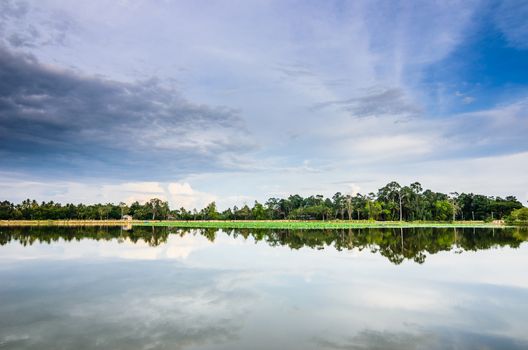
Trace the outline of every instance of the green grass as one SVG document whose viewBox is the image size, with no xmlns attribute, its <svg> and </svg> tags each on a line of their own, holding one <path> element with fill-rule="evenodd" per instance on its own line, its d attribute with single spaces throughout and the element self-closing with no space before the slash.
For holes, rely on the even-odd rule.
<svg viewBox="0 0 528 350">
<path fill-rule="evenodd" d="M 139 222 L 135 221 L 132 225 L 139 226 L 163 226 L 187 228 L 207 228 L 230 229 L 332 229 L 361 228 L 402 228 L 425 227 L 450 227 L 454 228 L 471 227 L 478 227 L 501 228 L 507 226 L 481 222 L 470 222 L 466 221 L 456 222 L 405 222 L 393 221 L 389 222 L 371 221 L 284 221 L 278 220 L 276 221 L 145 221 Z"/>
<path fill-rule="evenodd" d="M 137 226 L 158 226 L 188 228 L 246 229 L 301 229 L 305 230 L 314 229 L 336 229 L 359 228 L 389 228 L 438 227 L 457 228 L 470 227 L 493 228 L 503 228 L 508 226 L 482 222 L 483 221 L 433 222 L 428 222 L 418 221 L 410 222 L 388 221 L 343 221 L 339 220 L 333 221 L 305 221 L 285 220 L 253 221 L 164 221 L 136 220 L 132 221 L 110 220 L 0 220 L 0 226 L 126 226 L 130 225 Z"/>
</svg>

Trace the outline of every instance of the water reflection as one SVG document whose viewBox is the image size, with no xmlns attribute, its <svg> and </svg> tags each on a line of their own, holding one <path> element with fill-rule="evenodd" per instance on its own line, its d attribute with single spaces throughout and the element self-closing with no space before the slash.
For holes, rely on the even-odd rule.
<svg viewBox="0 0 528 350">
<path fill-rule="evenodd" d="M 0 246 L 14 241 L 26 246 L 36 243 L 51 243 L 61 240 L 66 242 L 87 239 L 102 241 L 116 240 L 120 242 L 146 243 L 153 248 L 167 243 L 170 234 L 184 237 L 190 235 L 201 235 L 213 243 L 218 233 L 222 232 L 235 239 L 242 237 L 257 242 L 264 242 L 270 246 L 286 246 L 292 249 L 309 248 L 321 250 L 329 247 L 339 250 L 367 250 L 373 253 L 379 253 L 395 264 L 399 264 L 406 260 L 412 260 L 421 264 L 425 262 L 427 255 L 453 250 L 458 253 L 501 247 L 517 248 L 528 239 L 528 229 L 519 227 L 498 229 L 490 228 L 386 228 L 364 229 L 322 230 L 290 230 L 242 229 L 221 231 L 216 229 L 184 229 L 164 227 L 147 227 L 137 226 L 131 229 L 126 229 L 115 227 L 6 227 L 0 228 Z"/>
<path fill-rule="evenodd" d="M 528 349 L 528 336 L 525 330 L 528 319 L 528 248 L 526 231 L 519 229 L 420 229 L 412 230 L 386 229 L 319 231 L 199 230 L 135 227 L 131 230 L 102 227 L 73 228 L 25 227 L 27 228 L 0 228 L 0 349 L 231 349 Z"/>
</svg>

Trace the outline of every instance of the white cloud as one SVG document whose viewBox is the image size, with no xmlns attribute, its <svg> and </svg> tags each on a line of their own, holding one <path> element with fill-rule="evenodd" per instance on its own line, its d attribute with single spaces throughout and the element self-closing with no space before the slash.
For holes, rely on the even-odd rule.
<svg viewBox="0 0 528 350">
<path fill-rule="evenodd" d="M 159 198 L 163 200 L 167 199 L 163 187 L 157 182 L 129 182 L 129 183 L 105 185 L 102 185 L 100 189 L 100 195 L 105 196 L 110 199 L 121 197 L 121 201 L 130 204 L 135 201 L 138 201 L 142 203 L 147 201 L 152 198 Z M 73 184 L 70 186 L 79 186 L 79 184 Z"/>
<path fill-rule="evenodd" d="M 474 102 L 475 100 L 475 98 L 470 96 L 465 96 L 462 100 L 463 103 L 466 104 L 470 104 Z"/>
<path fill-rule="evenodd" d="M 52 201 L 64 203 L 114 203 L 124 202 L 130 204 L 135 201 L 143 203 L 152 198 L 158 198 L 168 201 L 172 209 L 183 207 L 187 209 L 201 208 L 217 198 L 214 194 L 194 190 L 188 182 L 173 182 L 169 183 L 159 182 L 140 182 L 106 183 L 51 180 L 36 180 L 28 178 L 24 180 L 24 174 L 0 173 L 0 185 L 3 189 L 3 199 L 19 202 L 29 197 L 41 201 Z"/>
<path fill-rule="evenodd" d="M 353 183 L 349 184 L 347 184 L 350 189 L 349 194 L 353 196 L 358 195 L 356 194 L 360 193 L 361 188 L 360 186 Z"/>
<path fill-rule="evenodd" d="M 455 94 L 455 96 L 459 97 L 462 103 L 465 104 L 469 104 L 473 103 L 476 99 L 475 97 L 456 91 Z"/>
<path fill-rule="evenodd" d="M 199 209 L 205 206 L 216 199 L 215 195 L 194 190 L 189 183 L 185 182 L 181 183 L 175 182 L 168 185 L 168 190 L 170 194 L 171 198 L 171 204 L 178 207 L 184 207 L 188 209 L 193 208 Z"/>
<path fill-rule="evenodd" d="M 388 158 L 398 157 L 402 155 L 427 154 L 431 151 L 430 141 L 417 135 L 402 135 L 375 136 L 363 138 L 356 140 L 352 146 L 351 152 L 356 151 L 368 156 L 370 155 L 387 157 Z"/>
</svg>

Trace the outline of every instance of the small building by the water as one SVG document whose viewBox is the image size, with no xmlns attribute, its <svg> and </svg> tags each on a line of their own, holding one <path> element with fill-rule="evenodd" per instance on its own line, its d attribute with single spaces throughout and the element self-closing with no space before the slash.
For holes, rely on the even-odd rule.
<svg viewBox="0 0 528 350">
<path fill-rule="evenodd" d="M 122 218 L 122 220 L 128 221 L 132 221 L 133 219 L 134 218 L 130 215 L 123 215 Z"/>
</svg>

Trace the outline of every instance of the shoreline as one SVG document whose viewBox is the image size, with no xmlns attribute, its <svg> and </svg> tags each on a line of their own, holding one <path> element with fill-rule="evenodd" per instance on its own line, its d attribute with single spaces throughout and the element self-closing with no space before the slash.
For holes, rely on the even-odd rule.
<svg viewBox="0 0 528 350">
<path fill-rule="evenodd" d="M 245 229 L 335 229 L 358 228 L 415 228 L 419 227 L 424 228 L 503 228 L 512 227 L 501 223 L 488 223 L 481 221 L 434 222 L 427 222 L 371 221 L 308 221 L 286 220 L 263 220 L 259 221 L 253 220 L 244 221 L 240 220 L 234 221 L 191 221 L 165 220 L 161 221 L 145 220 L 0 220 L 0 227 L 17 226 L 64 226 L 68 227 L 97 226 L 149 226 L 190 228 Z"/>
</svg>

